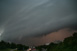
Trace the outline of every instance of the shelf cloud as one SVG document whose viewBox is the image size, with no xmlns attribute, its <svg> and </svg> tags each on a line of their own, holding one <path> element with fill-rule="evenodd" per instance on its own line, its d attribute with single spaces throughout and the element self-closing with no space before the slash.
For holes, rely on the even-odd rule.
<svg viewBox="0 0 77 51">
<path fill-rule="evenodd" d="M 76 7 L 77 3 L 76 3 L 77 1 L 75 0 L 0 0 L 0 31 L 1 39 L 4 40 L 8 41 L 9 38 L 9 41 L 13 41 L 15 39 L 19 39 L 17 40 L 22 39 L 24 38 L 22 37 L 38 37 L 42 36 L 47 35 L 50 33 L 52 33 L 61 29 L 68 28 L 73 30 L 77 30 L 77 5 Z"/>
</svg>

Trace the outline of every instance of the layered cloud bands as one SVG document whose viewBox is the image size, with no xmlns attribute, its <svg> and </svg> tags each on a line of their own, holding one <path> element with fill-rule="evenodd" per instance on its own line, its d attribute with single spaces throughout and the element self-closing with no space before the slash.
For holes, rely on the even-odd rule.
<svg viewBox="0 0 77 51">
<path fill-rule="evenodd" d="M 67 28 L 69 28 L 73 30 L 77 30 L 77 12 L 76 7 L 77 9 L 76 3 L 77 1 L 75 0 L 0 0 L 0 30 L 1 34 L 0 32 L 1 37 L 0 38 L 3 40 L 10 41 L 14 41 L 16 39 L 19 41 L 23 40 L 23 37 L 35 37 L 39 36 L 38 37 L 40 36 L 47 35 L 52 32 L 62 29 Z"/>
</svg>

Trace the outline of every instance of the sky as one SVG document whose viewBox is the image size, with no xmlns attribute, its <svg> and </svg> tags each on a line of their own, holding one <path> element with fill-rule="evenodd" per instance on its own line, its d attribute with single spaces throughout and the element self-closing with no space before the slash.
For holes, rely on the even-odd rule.
<svg viewBox="0 0 77 51">
<path fill-rule="evenodd" d="M 64 38 L 72 35 L 72 33 L 77 32 L 77 2 L 76 4 L 77 0 L 0 0 L 0 40 L 3 40 L 11 42 L 19 43 L 27 45 L 38 45 L 51 42 L 57 40 L 63 40 Z"/>
</svg>

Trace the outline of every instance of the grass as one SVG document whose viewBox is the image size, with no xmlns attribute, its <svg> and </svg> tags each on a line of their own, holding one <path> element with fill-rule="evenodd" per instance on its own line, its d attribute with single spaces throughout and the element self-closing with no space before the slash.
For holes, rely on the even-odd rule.
<svg viewBox="0 0 77 51">
<path fill-rule="evenodd" d="M 10 51 L 12 49 L 2 49 L 4 50 L 0 50 L 1 51 Z"/>
<path fill-rule="evenodd" d="M 16 51 L 24 51 L 22 50 L 13 50 Z"/>
<path fill-rule="evenodd" d="M 0 50 L 1 51 L 10 51 L 12 49 L 2 49 L 4 50 Z M 16 51 L 24 51 L 22 50 L 13 50 Z"/>
</svg>

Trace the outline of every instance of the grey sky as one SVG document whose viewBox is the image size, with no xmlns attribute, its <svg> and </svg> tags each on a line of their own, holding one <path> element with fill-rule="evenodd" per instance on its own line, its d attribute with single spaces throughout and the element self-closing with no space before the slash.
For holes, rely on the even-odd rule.
<svg viewBox="0 0 77 51">
<path fill-rule="evenodd" d="M 8 40 L 10 37 L 10 40 L 17 39 L 19 39 L 21 37 L 22 40 L 24 38 L 22 38 L 23 36 L 27 37 L 40 36 L 48 34 L 51 32 L 57 31 L 57 30 L 65 28 L 77 29 L 77 12 L 76 7 L 77 9 L 76 4 L 76 0 L 0 0 L 0 31 L 2 35 L 1 35 L 3 40 L 7 39 L 5 40 Z"/>
</svg>

